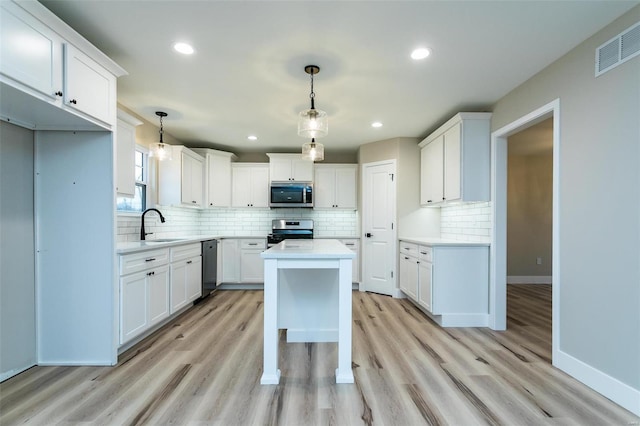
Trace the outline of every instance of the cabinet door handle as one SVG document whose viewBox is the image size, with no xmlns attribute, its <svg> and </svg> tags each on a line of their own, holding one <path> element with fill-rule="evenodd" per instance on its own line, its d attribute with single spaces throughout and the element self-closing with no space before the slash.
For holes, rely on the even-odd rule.
<svg viewBox="0 0 640 426">
<path fill-rule="evenodd" d="M 57 91 L 53 94 L 56 96 L 61 97 L 63 96 L 63 92 L 61 91 Z"/>
<path fill-rule="evenodd" d="M 71 104 L 72 104 L 76 105 L 77 103 L 76 99 L 72 99 L 68 102 Z"/>
<path fill-rule="evenodd" d="M 191 264 L 194 262 L 190 260 L 191 261 L 187 261 L 186 264 Z"/>
<path fill-rule="evenodd" d="M 421 250 L 420 254 L 425 255 L 428 253 L 426 252 L 422 252 Z"/>
<path fill-rule="evenodd" d="M 256 246 L 259 244 L 257 243 L 248 243 L 248 245 L 252 246 Z"/>
<path fill-rule="evenodd" d="M 405 260 L 409 260 L 409 258 L 405 256 L 404 258 Z"/>
<path fill-rule="evenodd" d="M 427 200 L 427 203 L 432 203 L 432 200 Z"/>
<path fill-rule="evenodd" d="M 150 259 L 145 259 L 145 262 L 155 261 L 157 259 L 155 258 L 148 258 Z"/>
<path fill-rule="evenodd" d="M 197 201 L 192 201 L 192 203 L 197 204 Z"/>
<path fill-rule="evenodd" d="M 149 272 L 148 271 L 147 276 L 149 276 L 155 275 L 155 272 L 153 271 Z"/>
</svg>

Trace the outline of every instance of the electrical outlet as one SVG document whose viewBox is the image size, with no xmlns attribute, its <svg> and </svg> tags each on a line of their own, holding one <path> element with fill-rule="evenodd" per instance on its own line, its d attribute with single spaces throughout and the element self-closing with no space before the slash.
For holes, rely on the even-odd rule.
<svg viewBox="0 0 640 426">
<path fill-rule="evenodd" d="M 542 263 L 542 259 L 541 257 L 537 257 L 536 259 L 536 263 L 537 265 L 541 265 Z"/>
</svg>

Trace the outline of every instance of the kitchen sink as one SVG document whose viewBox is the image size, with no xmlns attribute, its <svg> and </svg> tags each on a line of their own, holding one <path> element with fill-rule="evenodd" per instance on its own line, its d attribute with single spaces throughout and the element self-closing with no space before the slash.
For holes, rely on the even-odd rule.
<svg viewBox="0 0 640 426">
<path fill-rule="evenodd" d="M 145 240 L 140 242 L 149 243 L 164 243 L 171 242 L 182 241 L 186 239 L 184 238 L 160 238 L 162 239 Z"/>
</svg>

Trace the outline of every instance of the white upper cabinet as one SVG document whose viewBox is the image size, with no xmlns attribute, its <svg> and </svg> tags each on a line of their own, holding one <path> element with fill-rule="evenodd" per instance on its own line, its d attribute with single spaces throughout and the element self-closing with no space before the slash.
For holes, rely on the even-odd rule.
<svg viewBox="0 0 640 426">
<path fill-rule="evenodd" d="M 491 113 L 459 113 L 420 143 L 421 150 L 421 184 L 420 195 L 422 205 L 439 205 L 453 201 L 490 201 L 490 123 Z"/>
<path fill-rule="evenodd" d="M 269 165 L 262 163 L 235 163 L 231 165 L 232 173 L 232 207 L 269 207 Z"/>
<path fill-rule="evenodd" d="M 270 180 L 278 182 L 285 181 L 291 181 L 312 182 L 314 177 L 314 163 L 311 161 L 302 159 L 300 154 L 278 154 L 268 153 L 270 170 Z"/>
<path fill-rule="evenodd" d="M 231 207 L 231 162 L 237 158 L 233 153 L 203 148 L 195 148 L 194 151 L 205 158 L 205 205 L 208 207 Z"/>
<path fill-rule="evenodd" d="M 159 161 L 158 171 L 158 204 L 163 205 L 177 205 L 197 207 L 203 207 L 203 187 L 204 159 L 199 155 L 184 146 L 172 146 L 172 160 L 167 160 Z"/>
<path fill-rule="evenodd" d="M 135 133 L 135 127 L 143 123 L 134 117 L 118 109 L 118 116 L 116 132 L 116 191 L 119 196 L 129 197 L 133 197 L 135 192 L 135 148 L 136 144 Z"/>
<path fill-rule="evenodd" d="M 358 166 L 354 164 L 317 164 L 315 167 L 314 190 L 314 209 L 342 209 L 355 210 L 357 207 L 357 174 Z"/>
<path fill-rule="evenodd" d="M 116 124 L 116 78 L 126 74 L 124 70 L 38 2 L 21 2 L 1 1 L 0 6 L 0 89 L 3 101 L 0 105 L 0 115 L 6 120 L 27 128 L 45 130 L 83 130 L 114 129 Z"/>
<path fill-rule="evenodd" d="M 65 78 L 64 103 L 69 107 L 77 110 L 106 123 L 114 123 L 114 107 L 116 103 L 116 78 L 96 62 L 76 48 L 66 43 L 64 50 L 65 54 Z"/>
<path fill-rule="evenodd" d="M 11 2 L 0 2 L 0 37 L 2 41 L 0 51 L 0 73 L 13 79 L 38 92 L 48 98 L 54 99 L 63 94 L 62 67 L 62 53 L 63 39 L 52 30 L 41 22 L 35 19 L 24 10 Z"/>
</svg>

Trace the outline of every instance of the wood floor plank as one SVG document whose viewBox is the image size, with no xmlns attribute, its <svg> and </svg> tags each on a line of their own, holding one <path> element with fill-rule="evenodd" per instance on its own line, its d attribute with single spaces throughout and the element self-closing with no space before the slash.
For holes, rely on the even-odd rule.
<svg viewBox="0 0 640 426">
<path fill-rule="evenodd" d="M 280 332 L 279 353 L 282 373 L 281 384 L 262 386 L 259 382 L 262 373 L 263 297 L 262 291 L 218 291 L 121 355 L 116 367 L 35 367 L 0 384 L 0 425 L 81 425 L 169 424 L 184 425 L 343 425 L 477 425 L 481 424 L 590 425 L 626 425 L 640 423 L 640 419 L 550 365 L 551 355 L 551 285 L 508 285 L 508 330 L 499 333 L 485 328 L 443 329 L 407 300 L 366 293 L 353 292 L 353 364 L 355 383 L 336 385 L 337 343 L 286 343 L 285 331 Z"/>
</svg>

